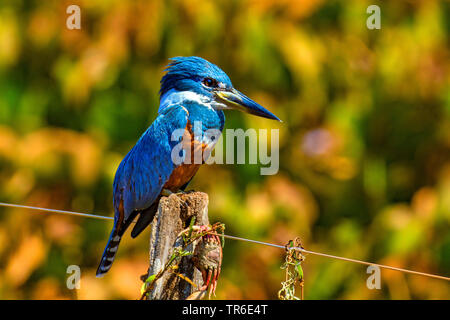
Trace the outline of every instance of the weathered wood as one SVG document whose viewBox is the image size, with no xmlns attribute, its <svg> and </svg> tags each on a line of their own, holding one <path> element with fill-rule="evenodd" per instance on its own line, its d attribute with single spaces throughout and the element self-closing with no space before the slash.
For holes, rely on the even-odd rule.
<svg viewBox="0 0 450 320">
<path fill-rule="evenodd" d="M 201 192 L 190 192 L 183 194 L 173 194 L 168 197 L 162 197 L 159 204 L 158 210 L 153 221 L 150 242 L 150 258 L 149 275 L 155 274 L 164 267 L 172 253 L 174 248 L 182 246 L 182 239 L 176 239 L 180 232 L 188 227 L 192 217 L 196 216 L 195 225 L 205 225 L 209 224 L 208 215 L 208 195 Z M 149 299 L 155 299 L 168 300 L 166 299 L 182 300 L 186 299 L 195 290 L 188 282 L 170 272 L 165 272 L 163 276 L 156 282 L 154 288 L 149 295 Z M 177 271 L 192 280 L 199 288 L 203 283 L 200 271 L 196 270 L 191 260 L 192 256 L 188 256 L 182 258 Z M 196 248 L 192 246 L 187 248 L 192 251 Z"/>
</svg>

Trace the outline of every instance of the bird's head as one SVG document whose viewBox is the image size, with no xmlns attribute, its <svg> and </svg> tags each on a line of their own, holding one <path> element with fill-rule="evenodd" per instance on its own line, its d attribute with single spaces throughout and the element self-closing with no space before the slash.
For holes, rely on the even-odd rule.
<svg viewBox="0 0 450 320">
<path fill-rule="evenodd" d="M 200 57 L 176 57 L 171 59 L 171 62 L 166 69 L 167 73 L 162 77 L 160 93 L 161 97 L 170 92 L 189 92 L 194 93 L 200 96 L 214 108 L 219 110 L 226 109 L 235 109 L 262 117 L 281 121 L 278 117 L 234 88 L 227 74 L 215 65 Z"/>
</svg>

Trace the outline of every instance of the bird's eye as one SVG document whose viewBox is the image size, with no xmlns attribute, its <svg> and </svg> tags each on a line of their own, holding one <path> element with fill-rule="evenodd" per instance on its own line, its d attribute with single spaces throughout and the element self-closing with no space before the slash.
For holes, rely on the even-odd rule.
<svg viewBox="0 0 450 320">
<path fill-rule="evenodd" d="M 217 87 L 218 83 L 216 82 L 218 81 L 212 78 L 206 78 L 203 80 L 203 84 L 208 87 Z"/>
</svg>

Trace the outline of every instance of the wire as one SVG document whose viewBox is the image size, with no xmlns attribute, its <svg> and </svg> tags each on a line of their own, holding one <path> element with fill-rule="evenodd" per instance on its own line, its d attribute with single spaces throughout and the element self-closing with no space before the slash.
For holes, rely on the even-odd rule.
<svg viewBox="0 0 450 320">
<path fill-rule="evenodd" d="M 224 234 L 212 233 L 211 234 L 234 240 L 247 242 L 269 246 L 286 250 L 296 250 L 306 254 L 310 254 L 338 260 L 350 262 L 367 265 L 377 266 L 381 268 L 427 277 L 443 280 L 450 281 L 449 277 L 432 274 L 385 265 L 354 259 L 317 252 L 298 247 L 288 247 L 271 243 L 249 239 Z M 112 217 L 68 211 L 29 206 L 0 202 L 0 206 L 5 207 L 28 209 L 38 211 L 77 216 L 106 220 L 111 220 L 115 219 Z"/>
<path fill-rule="evenodd" d="M 448 277 L 432 274 L 411 270 L 384 265 L 360 260 L 343 257 L 322 253 L 309 250 L 299 247 L 290 247 L 286 248 L 285 246 L 254 240 L 232 236 L 223 234 L 211 233 L 216 235 L 235 240 L 254 243 L 273 247 L 290 250 L 296 250 L 306 254 L 310 254 L 344 261 L 362 264 L 367 265 L 377 266 L 381 268 L 413 274 L 423 276 L 439 279 L 443 280 L 450 281 L 450 278 Z"/>
<path fill-rule="evenodd" d="M 103 216 L 93 214 L 89 214 L 70 211 L 51 209 L 38 207 L 21 205 L 16 204 L 12 204 L 1 202 L 0 201 L 0 206 L 7 207 L 18 208 L 34 210 L 48 212 L 54 213 L 71 215 L 85 217 L 89 218 L 93 218 L 107 220 L 111 220 L 115 219 L 113 217 Z"/>
</svg>

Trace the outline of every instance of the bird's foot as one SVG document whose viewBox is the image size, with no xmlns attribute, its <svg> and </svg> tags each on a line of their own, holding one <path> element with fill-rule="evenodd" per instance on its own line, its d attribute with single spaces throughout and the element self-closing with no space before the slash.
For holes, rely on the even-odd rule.
<svg viewBox="0 0 450 320">
<path fill-rule="evenodd" d="M 181 190 L 176 191 L 178 192 L 172 192 L 171 190 L 167 189 L 162 189 L 161 194 L 163 196 L 169 197 L 170 195 L 175 194 L 181 203 L 185 206 L 187 206 L 188 205 L 186 201 L 182 200 L 179 196 L 184 194 L 187 193 Z"/>
<path fill-rule="evenodd" d="M 172 194 L 180 195 L 188 193 L 189 192 L 182 191 L 184 190 L 179 190 L 176 192 L 172 192 L 171 190 L 167 189 L 162 189 L 161 194 L 161 195 L 166 196 L 170 196 Z"/>
<path fill-rule="evenodd" d="M 161 194 L 163 196 L 167 196 L 167 197 L 171 195 L 172 194 L 174 193 L 170 190 L 168 189 L 162 189 Z"/>
</svg>

